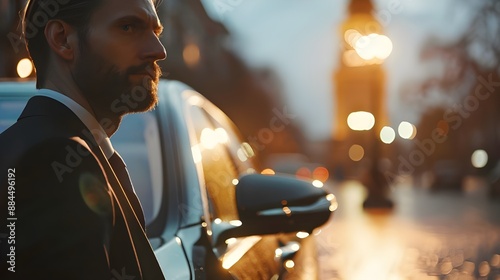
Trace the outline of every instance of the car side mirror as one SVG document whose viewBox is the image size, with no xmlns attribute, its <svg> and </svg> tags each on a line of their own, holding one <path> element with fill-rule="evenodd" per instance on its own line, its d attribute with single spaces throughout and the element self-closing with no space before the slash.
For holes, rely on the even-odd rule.
<svg viewBox="0 0 500 280">
<path fill-rule="evenodd" d="M 241 177 L 236 187 L 236 199 L 240 221 L 237 225 L 223 223 L 213 224 L 213 240 L 217 245 L 229 238 L 256 235 L 296 232 L 300 231 L 311 232 L 316 228 L 324 224 L 330 217 L 337 207 L 336 197 L 332 194 L 327 194 L 323 189 L 315 187 L 312 182 L 285 175 L 272 175 L 248 174 Z"/>
</svg>

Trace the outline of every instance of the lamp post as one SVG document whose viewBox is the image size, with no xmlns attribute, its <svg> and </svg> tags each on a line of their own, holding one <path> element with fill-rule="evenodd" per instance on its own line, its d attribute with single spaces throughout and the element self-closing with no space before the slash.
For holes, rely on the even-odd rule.
<svg viewBox="0 0 500 280">
<path fill-rule="evenodd" d="M 385 107 L 385 74 L 381 64 L 390 54 L 392 50 L 392 42 L 387 36 L 383 35 L 382 27 L 372 14 L 374 6 L 370 0 L 351 0 L 349 7 L 349 15 L 342 25 L 341 30 L 343 45 L 340 55 L 340 65 L 334 76 L 334 81 L 336 89 L 336 118 L 333 136 L 336 143 L 340 143 L 344 147 L 341 152 L 345 160 L 343 166 L 352 174 L 358 169 L 362 170 L 364 178 L 363 182 L 369 192 L 363 206 L 367 208 L 380 207 L 393 207 L 392 202 L 385 197 L 388 185 L 380 165 L 381 155 L 381 143 L 379 135 L 382 130 L 388 123 L 387 111 Z"/>
</svg>

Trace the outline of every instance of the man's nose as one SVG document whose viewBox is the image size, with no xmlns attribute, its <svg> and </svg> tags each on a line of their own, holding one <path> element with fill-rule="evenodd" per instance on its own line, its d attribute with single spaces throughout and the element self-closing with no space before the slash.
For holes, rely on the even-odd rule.
<svg viewBox="0 0 500 280">
<path fill-rule="evenodd" d="M 165 49 L 159 38 L 156 34 L 153 33 L 144 43 L 144 51 L 142 56 L 144 56 L 142 58 L 146 60 L 151 60 L 155 61 L 160 60 L 164 60 L 167 56 L 166 50 Z"/>
</svg>

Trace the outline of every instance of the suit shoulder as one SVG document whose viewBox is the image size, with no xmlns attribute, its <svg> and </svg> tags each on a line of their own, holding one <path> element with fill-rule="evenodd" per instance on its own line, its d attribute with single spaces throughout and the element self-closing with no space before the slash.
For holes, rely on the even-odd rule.
<svg viewBox="0 0 500 280">
<path fill-rule="evenodd" d="M 40 142 L 34 145 L 22 153 L 21 160 L 60 160 L 66 161 L 70 165 L 75 165 L 70 163 L 87 159 L 93 159 L 97 161 L 97 158 L 92 151 L 90 144 L 81 138 L 79 137 L 72 137 L 68 138 L 64 137 L 53 137 Z"/>
<path fill-rule="evenodd" d="M 29 148 L 10 156 L 10 160 L 2 163 L 7 168 L 18 168 L 25 175 L 29 174 L 31 176 L 41 178 L 54 177 L 59 181 L 63 181 L 63 179 L 79 175 L 84 172 L 89 172 L 103 179 L 105 178 L 105 174 L 99 161 L 93 152 L 89 144 L 81 138 L 77 137 L 68 138 L 60 137 L 56 137 L 47 139 L 34 145 Z"/>
</svg>

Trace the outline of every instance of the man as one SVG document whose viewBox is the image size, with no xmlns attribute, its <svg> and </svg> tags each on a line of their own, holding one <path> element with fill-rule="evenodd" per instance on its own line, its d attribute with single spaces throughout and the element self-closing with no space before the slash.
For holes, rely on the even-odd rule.
<svg viewBox="0 0 500 280">
<path fill-rule="evenodd" d="M 31 0 L 27 3 L 23 24 L 24 35 L 30 55 L 36 67 L 38 95 L 31 99 L 15 124 L 0 135 L 0 188 L 1 221 L 7 224 L 0 229 L 2 248 L 0 279 L 164 279 L 144 232 L 144 220 L 140 204 L 134 192 L 123 163 L 108 139 L 117 130 L 123 116 L 128 113 L 148 111 L 157 103 L 157 88 L 160 72 L 156 62 L 166 58 L 165 50 L 159 40 L 162 29 L 152 0 Z"/>
</svg>

